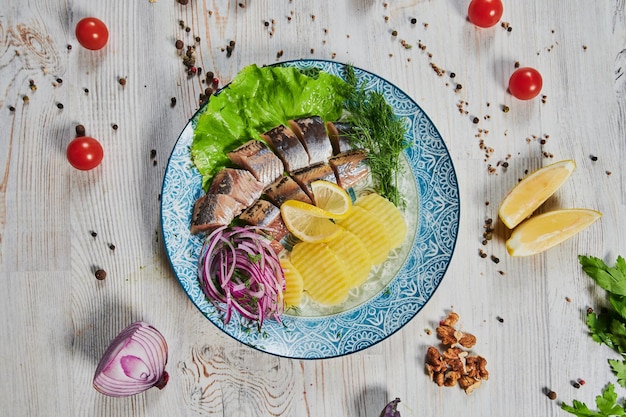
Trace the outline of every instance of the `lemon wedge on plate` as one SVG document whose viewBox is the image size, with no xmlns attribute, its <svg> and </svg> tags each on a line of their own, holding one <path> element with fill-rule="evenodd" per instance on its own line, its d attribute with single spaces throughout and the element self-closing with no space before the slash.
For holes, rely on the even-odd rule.
<svg viewBox="0 0 626 417">
<path fill-rule="evenodd" d="M 330 213 L 330 217 L 337 219 L 345 218 L 352 207 L 352 201 L 348 193 L 338 185 L 328 181 L 318 180 L 311 183 L 311 187 L 315 201 L 316 206 Z"/>
<path fill-rule="evenodd" d="M 544 167 L 537 170 L 527 176 L 512 189 L 503 200 L 499 208 L 499 216 L 503 223 L 510 229 L 512 229 L 533 213 L 542 204 L 568 179 L 576 167 L 576 163 L 572 160 L 563 160 Z"/>
<path fill-rule="evenodd" d="M 332 213 L 318 207 L 296 200 L 288 200 L 280 206 L 281 215 L 288 230 L 297 238 L 305 242 L 326 242 L 336 237 L 343 229 L 329 219 L 333 218 Z"/>
<path fill-rule="evenodd" d="M 602 215 L 600 212 L 588 209 L 563 209 L 549 212 L 535 216 L 524 222 L 515 229 L 506 243 L 507 250 L 510 255 L 516 257 L 527 256 L 537 254 L 549 249 L 573 236 L 589 226 L 599 219 Z"/>
</svg>

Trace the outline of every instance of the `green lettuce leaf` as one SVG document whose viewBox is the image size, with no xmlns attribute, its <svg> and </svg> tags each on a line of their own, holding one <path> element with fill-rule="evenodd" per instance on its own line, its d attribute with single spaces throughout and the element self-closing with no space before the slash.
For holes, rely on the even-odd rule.
<svg viewBox="0 0 626 417">
<path fill-rule="evenodd" d="M 229 163 L 227 153 L 251 139 L 260 139 L 259 135 L 291 119 L 316 115 L 327 121 L 338 120 L 343 111 L 343 103 L 350 91 L 350 86 L 340 78 L 324 72 L 307 72 L 308 76 L 296 68 L 288 67 L 260 67 L 251 64 L 240 71 L 230 84 L 218 94 L 210 98 L 206 108 L 197 118 L 191 150 L 192 161 L 203 177 L 203 184 L 205 188 L 215 173 Z"/>
</svg>

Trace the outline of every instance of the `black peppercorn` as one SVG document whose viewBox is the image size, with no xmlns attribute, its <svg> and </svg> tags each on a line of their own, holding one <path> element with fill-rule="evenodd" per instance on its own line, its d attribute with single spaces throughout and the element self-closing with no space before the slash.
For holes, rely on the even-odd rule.
<svg viewBox="0 0 626 417">
<path fill-rule="evenodd" d="M 99 269 L 95 272 L 95 276 L 97 280 L 103 280 L 105 279 L 107 274 L 106 271 L 102 270 L 103 269 Z"/>
</svg>

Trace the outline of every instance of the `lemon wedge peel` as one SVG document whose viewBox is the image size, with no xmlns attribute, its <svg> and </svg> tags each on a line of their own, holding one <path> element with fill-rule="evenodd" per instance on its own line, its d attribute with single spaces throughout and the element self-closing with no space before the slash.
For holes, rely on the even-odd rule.
<svg viewBox="0 0 626 417">
<path fill-rule="evenodd" d="M 576 167 L 575 161 L 571 160 L 562 160 L 546 166 L 535 171 L 530 174 L 512 188 L 503 200 L 498 211 L 501 221 L 511 230 L 527 218 L 551 196 L 555 193 L 565 181 L 569 178 Z"/>
<path fill-rule="evenodd" d="M 602 217 L 602 213 L 589 209 L 562 209 L 541 214 L 533 217 L 525 221 L 515 229 L 506 243 L 506 247 L 509 254 L 514 257 L 520 257 L 534 255 L 545 251 L 555 246 L 572 237 L 588 227 Z"/>
</svg>

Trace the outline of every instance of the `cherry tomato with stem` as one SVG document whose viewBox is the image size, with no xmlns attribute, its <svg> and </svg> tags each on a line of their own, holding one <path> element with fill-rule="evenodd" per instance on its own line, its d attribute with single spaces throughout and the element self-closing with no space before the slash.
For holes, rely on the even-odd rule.
<svg viewBox="0 0 626 417">
<path fill-rule="evenodd" d="M 484 28 L 492 27 L 501 19 L 503 12 L 503 5 L 501 0 L 472 0 L 469 5 L 468 10 L 468 19 L 475 25 Z"/>
<path fill-rule="evenodd" d="M 108 40 L 109 34 L 106 24 L 99 19 L 92 17 L 87 17 L 82 19 L 77 23 L 75 31 L 76 37 L 79 43 L 85 48 L 91 50 L 98 50 L 103 48 L 106 44 Z"/>
<path fill-rule="evenodd" d="M 522 100 L 529 100 L 536 97 L 540 92 L 542 88 L 543 82 L 541 74 L 535 69 L 531 67 L 522 67 L 513 72 L 509 80 L 509 92 L 516 98 Z"/>
<path fill-rule="evenodd" d="M 69 162 L 73 167 L 79 170 L 90 170 L 96 168 L 102 161 L 104 153 L 102 146 L 96 139 L 86 136 L 74 138 L 69 144 L 66 151 L 66 155 Z"/>
</svg>

